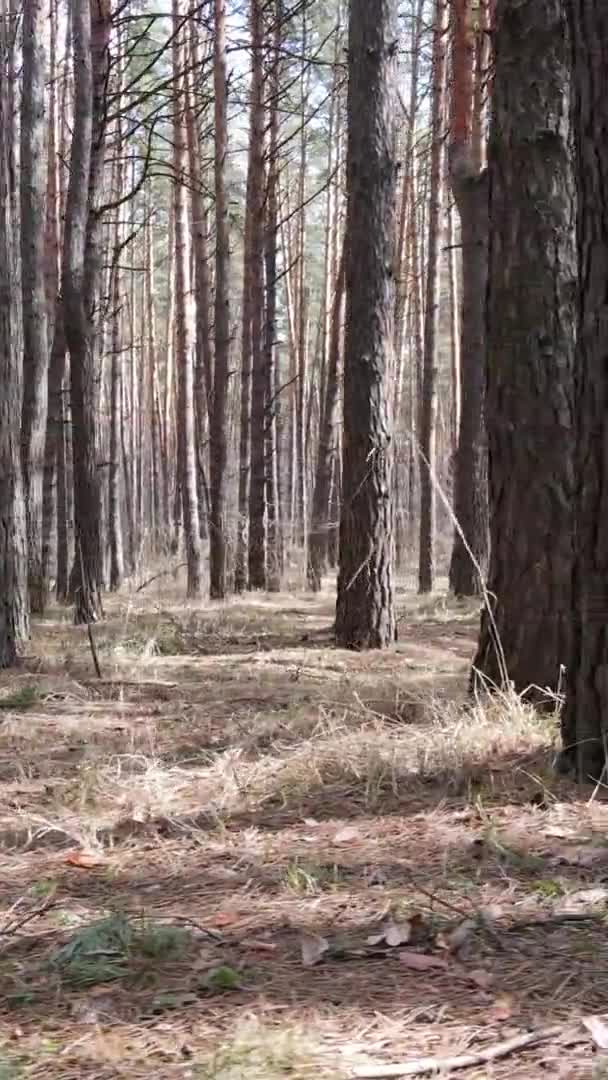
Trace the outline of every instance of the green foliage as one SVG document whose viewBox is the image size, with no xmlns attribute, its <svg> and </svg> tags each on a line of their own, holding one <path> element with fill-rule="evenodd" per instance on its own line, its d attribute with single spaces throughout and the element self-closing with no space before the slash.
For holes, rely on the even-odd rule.
<svg viewBox="0 0 608 1080">
<path fill-rule="evenodd" d="M 50 962 L 51 966 L 59 975 L 63 983 L 74 988 L 83 988 L 102 983 L 126 978 L 147 962 L 153 961 L 157 964 L 183 958 L 191 944 L 191 934 L 183 928 L 157 924 L 146 920 L 137 923 L 120 914 L 115 914 L 79 930 L 70 941 L 55 953 Z"/>
</svg>

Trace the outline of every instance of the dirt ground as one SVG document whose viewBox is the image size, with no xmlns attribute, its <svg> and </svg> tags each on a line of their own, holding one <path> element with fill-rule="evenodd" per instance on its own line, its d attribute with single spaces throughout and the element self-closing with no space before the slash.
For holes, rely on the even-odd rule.
<svg viewBox="0 0 608 1080">
<path fill-rule="evenodd" d="M 387 653 L 356 655 L 333 648 L 333 596 L 279 595 L 188 608 L 174 583 L 159 582 L 108 601 L 107 619 L 93 629 L 102 678 L 96 677 L 85 629 L 71 626 L 70 613 L 56 608 L 37 627 L 22 670 L 0 675 L 0 1078 L 256 1080 L 286 1076 L 345 1078 L 424 1056 L 475 1055 L 504 1041 L 554 1025 L 553 1034 L 494 1061 L 478 1061 L 454 1074 L 465 1079 L 608 1076 L 598 1044 L 608 1040 L 608 1026 L 591 1019 L 608 1012 L 606 917 L 608 894 L 608 810 L 604 789 L 579 791 L 552 772 L 558 722 L 505 695 L 469 701 L 465 693 L 478 616 L 472 605 L 399 591 L 399 643 Z"/>
</svg>

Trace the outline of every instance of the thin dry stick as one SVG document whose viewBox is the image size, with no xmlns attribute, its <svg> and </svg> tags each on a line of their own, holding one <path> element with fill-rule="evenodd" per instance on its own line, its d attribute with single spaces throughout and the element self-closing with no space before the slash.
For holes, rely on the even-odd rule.
<svg viewBox="0 0 608 1080">
<path fill-rule="evenodd" d="M 135 590 L 137 594 L 142 591 L 155 581 L 161 578 L 172 575 L 176 575 L 178 570 L 186 566 L 187 562 L 181 562 L 174 568 L 156 574 L 149 578 L 140 585 Z"/>
<path fill-rule="evenodd" d="M 87 613 L 86 621 L 89 644 L 97 679 L 101 680 L 102 676 L 91 624 L 90 620 Z M 83 556 L 81 543 L 79 539 L 78 543 L 80 560 L 81 580 L 81 587 L 83 590 L 85 581 Z"/>
<path fill-rule="evenodd" d="M 381 1078 L 390 1078 L 420 1076 L 431 1073 L 462 1069 L 490 1062 L 507 1056 L 515 1051 L 563 1034 L 563 1026 L 555 1025 L 507 1039 L 475 1052 L 449 1057 L 426 1057 L 399 1064 L 389 1064 L 374 1066 L 357 1066 L 353 1068 L 352 1075 L 363 1080 L 381 1080 Z"/>
</svg>

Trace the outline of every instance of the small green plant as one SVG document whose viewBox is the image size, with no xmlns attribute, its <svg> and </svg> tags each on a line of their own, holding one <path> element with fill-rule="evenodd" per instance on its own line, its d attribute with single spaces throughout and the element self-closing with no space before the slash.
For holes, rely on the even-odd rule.
<svg viewBox="0 0 608 1080">
<path fill-rule="evenodd" d="M 33 884 L 30 889 L 30 893 L 33 898 L 40 899 L 46 899 L 52 897 L 56 890 L 57 885 L 56 881 L 49 879 L 41 879 L 41 880 Z"/>
<path fill-rule="evenodd" d="M 32 685 L 26 685 L 21 688 L 7 694 L 0 698 L 0 710 L 7 711 L 24 711 L 32 707 L 40 702 L 40 694 L 38 688 Z"/>
<path fill-rule="evenodd" d="M 64 984 L 77 988 L 82 988 L 129 977 L 152 960 L 158 963 L 182 958 L 192 945 L 191 934 L 186 929 L 158 924 L 144 920 L 135 922 L 120 914 L 115 914 L 79 930 L 70 941 L 55 953 L 50 962 Z"/>
<path fill-rule="evenodd" d="M 564 889 L 560 882 L 550 879 L 541 879 L 534 882 L 533 887 L 534 891 L 541 897 L 548 900 L 560 898 L 564 895 Z"/>
<path fill-rule="evenodd" d="M 197 1080 L 276 1080 L 289 1076 L 294 1080 L 300 1077 L 321 1076 L 320 1070 L 315 1066 L 314 1055 L 310 1052 L 301 1035 L 294 1031 L 282 1031 L 272 1028 L 265 1028 L 259 1024 L 251 1024 L 238 1031 L 229 1043 L 220 1046 L 218 1050 L 200 1063 L 195 1074 Z"/>
</svg>

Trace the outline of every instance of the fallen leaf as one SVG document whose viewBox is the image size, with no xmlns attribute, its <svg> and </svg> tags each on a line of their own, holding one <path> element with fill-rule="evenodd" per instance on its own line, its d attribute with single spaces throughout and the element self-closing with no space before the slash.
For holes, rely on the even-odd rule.
<svg viewBox="0 0 608 1080">
<path fill-rule="evenodd" d="M 316 827 L 320 824 L 319 823 L 316 819 L 308 817 L 303 819 L 303 823 L 308 826 L 311 827 Z"/>
<path fill-rule="evenodd" d="M 511 995 L 506 994 L 496 998 L 489 1010 L 489 1018 L 494 1021 L 499 1022 L 505 1021 L 512 1018 L 515 1009 L 515 1005 Z"/>
<path fill-rule="evenodd" d="M 301 948 L 302 962 L 305 967 L 311 967 L 318 963 L 323 956 L 329 949 L 329 942 L 323 937 L 319 935 L 309 934 L 303 934 L 301 938 Z"/>
<path fill-rule="evenodd" d="M 334 835 L 334 843 L 342 844 L 351 842 L 360 838 L 360 834 L 357 828 L 350 826 L 345 826 Z"/>
<path fill-rule="evenodd" d="M 258 951 L 273 952 L 277 950 L 278 946 L 274 943 L 258 940 L 254 940 L 248 941 L 246 940 L 240 943 L 242 946 L 251 950 Z"/>
<path fill-rule="evenodd" d="M 423 971 L 440 968 L 445 970 L 448 965 L 444 958 L 428 954 L 418 953 L 407 950 L 403 950 L 398 954 L 400 962 L 405 966 L 413 970 Z"/>
<path fill-rule="evenodd" d="M 596 1047 L 601 1050 L 608 1050 L 608 1018 L 595 1015 L 583 1017 L 582 1022 L 585 1029 L 589 1032 Z"/>
<path fill-rule="evenodd" d="M 64 862 L 70 865 L 83 869 L 93 869 L 105 865 L 106 861 L 104 857 L 99 853 L 83 851 L 84 850 L 74 850 L 68 852 L 64 858 Z"/>
<path fill-rule="evenodd" d="M 384 942 L 390 947 L 396 947 L 406 944 L 410 941 L 412 928 L 410 922 L 406 920 L 401 922 L 397 922 L 391 918 L 387 918 L 378 926 L 378 931 L 367 938 L 367 943 L 371 945 L 377 945 Z"/>
</svg>

